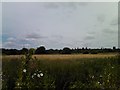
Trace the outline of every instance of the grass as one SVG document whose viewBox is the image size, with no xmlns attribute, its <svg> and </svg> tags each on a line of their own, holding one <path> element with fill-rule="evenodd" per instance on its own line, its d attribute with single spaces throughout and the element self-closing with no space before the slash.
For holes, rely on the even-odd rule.
<svg viewBox="0 0 120 90">
<path fill-rule="evenodd" d="M 18 89 L 22 88 L 33 89 L 37 89 L 35 88 L 48 90 L 50 89 L 57 90 L 64 90 L 77 89 L 81 89 L 83 90 L 87 88 L 92 89 L 100 88 L 101 89 L 108 89 L 106 88 L 120 90 L 120 72 L 119 74 L 120 68 L 120 64 L 119 57 L 115 55 L 110 54 L 106 55 L 99 54 L 93 55 L 86 55 L 80 54 L 82 55 L 43 55 L 39 56 L 37 55 L 32 58 L 27 65 L 28 66 L 23 66 L 23 61 L 27 58 L 22 58 L 15 56 L 3 56 L 3 69 L 2 67 L 3 75 L 3 90 L 12 90 L 16 88 Z M 39 78 L 37 75 L 41 73 L 44 75 Z M 28 71 L 24 73 L 23 70 L 23 69 L 25 69 Z M 34 79 L 33 77 L 34 74 Z"/>
</svg>

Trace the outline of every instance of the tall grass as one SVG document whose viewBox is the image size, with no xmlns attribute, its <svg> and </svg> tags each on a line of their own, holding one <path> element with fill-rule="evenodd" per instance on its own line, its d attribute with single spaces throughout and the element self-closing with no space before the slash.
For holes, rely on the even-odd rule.
<svg viewBox="0 0 120 90">
<path fill-rule="evenodd" d="M 105 58 L 71 58 L 63 60 L 58 60 L 57 58 L 53 60 L 48 60 L 44 58 L 40 59 L 42 58 L 31 57 L 30 56 L 29 61 L 26 65 L 25 62 L 27 61 L 28 57 L 27 56 L 20 59 L 21 58 L 12 58 L 10 61 L 9 58 L 4 58 L 7 60 L 3 60 L 3 90 L 12 90 L 18 88 L 16 89 L 21 89 L 21 88 L 30 90 L 33 89 L 46 89 L 44 90 L 52 89 L 59 90 L 78 89 L 82 89 L 82 90 L 87 88 L 92 89 L 96 88 L 105 89 L 109 88 L 110 89 L 114 89 L 119 90 L 120 88 L 120 72 L 119 74 L 120 68 L 120 63 L 119 58 L 118 56 Z M 24 69 L 26 70 L 24 73 Z"/>
</svg>

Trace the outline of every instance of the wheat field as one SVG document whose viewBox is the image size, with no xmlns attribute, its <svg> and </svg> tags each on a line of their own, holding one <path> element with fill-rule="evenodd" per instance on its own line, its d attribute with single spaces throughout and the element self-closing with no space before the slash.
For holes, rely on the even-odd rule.
<svg viewBox="0 0 120 90">
<path fill-rule="evenodd" d="M 105 53 L 107 54 L 73 54 L 65 55 L 61 54 L 47 55 L 33 55 L 33 58 L 31 58 L 29 63 L 26 63 L 27 57 L 23 56 L 26 58 L 20 58 L 24 55 L 4 55 L 2 58 L 2 69 L 3 77 L 2 86 L 4 90 L 8 90 L 10 89 L 8 88 L 12 88 L 11 90 L 18 88 L 27 88 L 25 89 L 27 90 L 28 87 L 34 90 L 34 88 L 42 88 L 42 90 L 46 89 L 59 90 L 64 90 L 64 88 L 69 88 L 65 90 L 78 89 L 84 88 L 82 90 L 85 88 L 95 88 L 102 89 L 113 88 L 116 90 L 120 90 L 116 88 L 120 88 L 119 86 L 120 80 L 120 73 L 117 71 L 120 71 L 120 64 L 119 59 L 116 55 L 118 54 L 108 53 L 110 54 Z M 42 72 L 43 75 L 44 76 L 39 78 L 39 72 Z M 33 75 L 36 75 L 34 79 L 33 76 Z M 27 72 L 25 71 L 23 70 L 27 70 Z M 67 82 L 67 87 L 66 85 Z"/>
<path fill-rule="evenodd" d="M 38 59 L 49 60 L 69 60 L 67 59 L 73 60 L 71 59 L 75 60 L 73 59 L 87 58 L 104 58 L 113 57 L 117 55 L 116 53 L 112 54 L 114 53 L 107 53 L 105 54 L 64 54 L 66 55 L 58 54 L 53 54 L 45 55 L 47 54 L 43 55 L 35 55 L 31 56 L 34 58 L 34 57 Z M 18 59 L 22 57 L 24 57 L 24 55 L 4 55 L 6 56 L 2 56 L 2 60 L 5 60 L 9 58 L 9 60 L 13 59 L 13 60 L 17 58 Z"/>
</svg>

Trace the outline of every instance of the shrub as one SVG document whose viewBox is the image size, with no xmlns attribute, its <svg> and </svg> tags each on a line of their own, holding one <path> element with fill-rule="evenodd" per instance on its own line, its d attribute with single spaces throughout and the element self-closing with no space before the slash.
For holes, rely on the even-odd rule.
<svg viewBox="0 0 120 90">
<path fill-rule="evenodd" d="M 62 54 L 71 54 L 71 49 L 67 47 L 63 48 Z"/>
<path fill-rule="evenodd" d="M 97 52 L 96 51 L 92 51 L 91 54 L 97 54 Z"/>
<path fill-rule="evenodd" d="M 87 51 L 83 52 L 83 54 L 90 54 L 88 53 L 90 52 Z"/>
<path fill-rule="evenodd" d="M 46 51 L 44 46 L 40 46 L 40 47 L 36 49 L 35 54 L 46 54 Z"/>
</svg>

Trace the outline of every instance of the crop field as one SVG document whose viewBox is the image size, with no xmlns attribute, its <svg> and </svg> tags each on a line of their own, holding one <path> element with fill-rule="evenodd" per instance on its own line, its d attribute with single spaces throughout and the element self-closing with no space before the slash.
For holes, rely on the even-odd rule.
<svg viewBox="0 0 120 90">
<path fill-rule="evenodd" d="M 53 54 L 49 55 L 34 55 L 31 57 L 35 57 L 39 59 L 53 60 L 63 60 L 74 59 L 87 58 L 100 58 L 113 57 L 117 55 L 117 53 L 110 53 L 106 54 L 69 54 L 63 55 L 59 54 L 55 54 L 51 55 Z M 5 55 L 4 57 L 3 55 L 3 60 L 5 60 L 9 58 L 10 59 L 18 58 L 18 59 L 22 57 L 23 56 L 25 55 Z"/>
<path fill-rule="evenodd" d="M 32 55 L 34 56 L 28 55 L 15 55 L 3 56 L 2 59 L 2 90 L 11 90 L 15 89 L 20 90 L 22 89 L 27 90 L 41 89 L 42 90 L 51 90 L 49 89 L 56 90 L 69 90 L 74 89 L 83 90 L 88 88 L 89 89 L 107 89 L 120 90 L 120 72 L 119 74 L 120 68 L 120 63 L 119 56 L 116 54 L 111 54 L 81 54 L 61 55 Z"/>
</svg>

